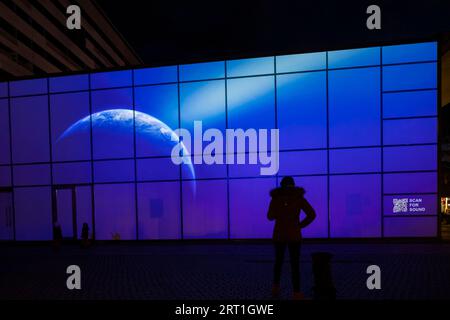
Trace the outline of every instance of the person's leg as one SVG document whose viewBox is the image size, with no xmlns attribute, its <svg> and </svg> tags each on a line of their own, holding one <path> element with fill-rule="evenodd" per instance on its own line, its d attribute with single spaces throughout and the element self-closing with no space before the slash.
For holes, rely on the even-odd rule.
<svg viewBox="0 0 450 320">
<path fill-rule="evenodd" d="M 283 263 L 285 250 L 286 244 L 281 242 L 276 242 L 274 243 L 275 253 L 274 276 L 273 280 L 274 284 L 280 284 L 281 276 L 282 265 Z"/>
<path fill-rule="evenodd" d="M 299 269 L 300 257 L 300 242 L 292 242 L 288 245 L 290 257 L 291 272 L 292 278 L 292 283 L 294 294 L 300 292 L 300 273 Z"/>
<path fill-rule="evenodd" d="M 273 281 L 272 294 L 275 298 L 279 295 L 280 289 L 281 274 L 286 244 L 281 242 L 276 242 L 274 243 L 275 255 L 275 261 L 273 273 Z"/>
</svg>

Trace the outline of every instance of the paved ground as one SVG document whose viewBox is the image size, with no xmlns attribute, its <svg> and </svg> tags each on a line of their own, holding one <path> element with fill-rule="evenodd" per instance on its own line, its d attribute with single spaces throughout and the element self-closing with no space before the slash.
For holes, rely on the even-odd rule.
<svg viewBox="0 0 450 320">
<path fill-rule="evenodd" d="M 0 245 L 0 299 L 191 299 L 270 299 L 272 267 L 272 247 L 268 244 L 192 244 L 105 244 L 84 250 L 74 245 L 66 245 L 57 253 L 44 246 L 23 247 Z M 317 251 L 327 251 L 333 253 L 333 275 L 339 299 L 450 299 L 450 243 L 445 243 L 410 244 L 305 244 L 302 249 L 302 288 L 307 295 L 311 295 L 312 277 L 310 253 Z M 82 288 L 79 292 L 66 290 L 66 267 L 72 264 L 80 265 L 82 272 Z M 371 264 L 380 265 L 382 272 L 382 291 L 369 291 L 366 287 L 366 267 Z M 283 273 L 283 299 L 290 298 L 289 264 L 285 263 Z"/>
</svg>

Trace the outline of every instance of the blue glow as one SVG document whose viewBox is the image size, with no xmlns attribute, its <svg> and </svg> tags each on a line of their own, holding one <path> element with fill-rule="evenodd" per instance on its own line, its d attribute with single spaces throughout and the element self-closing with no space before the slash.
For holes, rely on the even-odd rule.
<svg viewBox="0 0 450 320">
<path fill-rule="evenodd" d="M 90 183 L 92 182 L 91 175 L 91 162 L 75 162 L 73 163 L 55 163 L 52 168 L 54 184 L 79 184 Z"/>
<path fill-rule="evenodd" d="M 8 97 L 8 84 L 7 82 L 4 82 L 0 83 L 0 97 Z"/>
<path fill-rule="evenodd" d="M 11 82 L 10 98 L 1 98 L 8 93 L 8 83 L 0 83 L 0 164 L 0 186 L 15 185 L 16 232 L 18 240 L 43 240 L 51 238 L 52 188 L 56 185 L 77 185 L 77 224 L 94 214 L 96 238 L 108 240 L 118 236 L 122 239 L 227 239 L 270 237 L 273 225 L 265 219 L 270 190 L 284 175 L 295 175 L 296 184 L 306 189 L 306 197 L 316 210 L 318 218 L 302 234 L 308 238 L 408 236 L 434 236 L 437 216 L 422 221 L 412 216 L 396 220 L 383 218 L 394 197 L 426 194 L 427 214 L 437 214 L 437 62 L 437 43 L 418 44 L 287 55 L 107 72 Z M 180 139 L 173 129 L 180 127 L 191 130 L 196 120 L 202 121 L 203 129 L 279 129 L 280 147 L 278 176 L 262 177 L 259 172 L 263 164 L 193 164 L 184 143 L 181 148 L 187 164 L 175 165 L 170 155 Z M 384 66 L 380 65 L 381 50 Z"/>
<path fill-rule="evenodd" d="M 290 55 L 276 56 L 276 67 L 277 73 L 291 72 L 306 71 L 317 70 L 321 70 L 326 69 L 326 52 L 320 52 L 316 53 L 310 53 Z"/>
<path fill-rule="evenodd" d="M 280 166 L 279 175 L 283 176 L 288 175 L 297 175 L 320 174 L 327 174 L 327 154 L 326 150 L 317 150 L 319 151 L 284 152 L 280 152 Z"/>
<path fill-rule="evenodd" d="M 406 144 L 435 143 L 437 142 L 437 118 L 426 118 L 420 119 L 417 119 L 385 120 L 383 126 L 383 140 L 385 145 Z"/>
<path fill-rule="evenodd" d="M 141 112 L 152 115 L 152 116 L 166 124 L 171 128 L 178 128 L 179 126 L 178 120 L 179 116 L 178 111 L 178 85 L 169 84 L 167 85 L 158 85 L 143 87 L 135 87 L 135 110 Z M 136 151 L 138 156 L 162 156 L 160 155 L 169 156 L 170 154 L 159 154 L 153 153 L 151 149 L 145 148 L 145 141 L 141 141 L 140 137 L 137 137 L 136 144 Z"/>
<path fill-rule="evenodd" d="M 167 157 L 162 158 L 140 159 L 136 160 L 137 170 L 137 180 L 140 181 L 168 180 L 180 180 L 180 171 L 178 166 L 173 165 L 171 158 Z M 188 178 L 192 178 L 192 174 L 190 170 Z"/>
<path fill-rule="evenodd" d="M 275 101 L 274 76 L 265 76 L 263 77 L 232 79 L 228 80 L 227 88 L 228 108 L 228 124 L 230 128 L 240 128 L 244 129 L 251 128 L 259 129 L 260 128 L 274 128 L 275 124 Z"/>
<path fill-rule="evenodd" d="M 89 101 L 89 92 L 76 92 L 74 93 L 69 93 L 53 95 L 50 96 L 50 108 L 52 120 L 51 123 L 52 151 L 53 161 L 68 161 L 91 160 L 91 155 L 90 148 L 91 142 L 89 129 L 77 135 L 63 141 L 57 142 L 58 137 L 71 125 L 78 120 L 87 116 L 90 114 Z"/>
<path fill-rule="evenodd" d="M 10 138 L 9 117 L 9 113 L 8 100 L 3 98 L 0 102 L 0 148 L 1 152 L 0 153 L 0 164 L 10 164 Z"/>
<path fill-rule="evenodd" d="M 428 91 L 417 91 L 407 92 L 387 93 L 383 94 L 383 118 L 404 117 L 433 116 L 437 114 L 437 90 L 430 90 Z"/>
<path fill-rule="evenodd" d="M 75 91 L 88 90 L 89 88 L 89 80 L 88 75 L 76 75 L 72 76 L 68 76 L 58 77 L 49 78 L 49 87 L 50 93 L 59 92 Z"/>
<path fill-rule="evenodd" d="M 429 61 L 437 60 L 437 42 L 430 42 L 426 43 L 409 44 L 389 46 L 383 47 L 382 50 L 383 64 L 404 63 L 412 62 Z"/>
<path fill-rule="evenodd" d="M 26 80 L 14 81 L 10 82 L 10 96 L 34 95 L 39 94 L 43 94 L 47 93 L 47 79 L 34 79 L 30 80 Z"/>
<path fill-rule="evenodd" d="M 425 146 L 397 147 L 384 147 L 384 171 L 404 171 L 427 170 L 437 170 L 437 148 L 434 144 L 430 146 Z"/>
<path fill-rule="evenodd" d="M 434 89 L 437 85 L 437 63 L 422 63 L 420 64 L 415 64 L 383 67 L 383 90 L 386 91 L 402 90 L 425 89 Z"/>
<path fill-rule="evenodd" d="M 100 182 L 98 183 L 107 182 L 130 182 L 134 181 L 134 160 L 112 160 L 108 161 L 98 161 L 94 162 L 94 182 Z"/>
<path fill-rule="evenodd" d="M 13 167 L 14 183 L 17 186 L 25 186 L 42 185 L 46 185 L 51 184 L 50 173 L 50 164 L 45 164 L 43 165 L 22 165 Z"/>
<path fill-rule="evenodd" d="M 328 68 L 339 68 L 354 67 L 365 66 L 380 65 L 380 47 L 370 47 L 372 48 L 352 49 L 346 50 L 332 51 L 328 52 Z"/>
<path fill-rule="evenodd" d="M 380 145 L 380 72 L 379 68 L 365 68 L 363 69 L 355 69 L 332 71 L 329 72 L 329 123 L 330 147 L 342 147 L 363 146 Z"/>
<path fill-rule="evenodd" d="M 130 69 L 126 71 L 115 71 L 111 72 L 95 73 L 91 75 L 91 88 L 93 89 L 108 88 L 132 86 L 132 74 Z"/>
<path fill-rule="evenodd" d="M 280 138 L 280 150 L 315 148 L 323 148 L 327 146 L 327 105 L 326 72 L 313 72 L 311 73 L 281 75 L 277 76 L 277 115 L 278 127 L 281 128 Z"/>
<path fill-rule="evenodd" d="M 14 163 L 48 162 L 50 158 L 49 133 L 48 126 L 48 96 L 34 96 L 32 97 L 24 97 L 11 99 L 11 120 L 12 142 L 12 154 Z"/>
<path fill-rule="evenodd" d="M 144 85 L 166 83 L 173 82 L 177 82 L 178 78 L 177 71 L 177 66 L 169 66 L 167 67 L 163 67 L 142 69 L 138 69 L 134 70 L 134 85 Z"/>
<path fill-rule="evenodd" d="M 220 130 L 224 130 L 226 126 L 225 105 L 225 80 L 214 80 L 210 81 L 206 81 L 180 84 L 180 101 L 181 123 L 181 127 L 187 129 L 192 133 L 194 121 L 202 121 L 202 126 L 205 128 L 216 128 Z"/>
<path fill-rule="evenodd" d="M 433 193 L 437 191 L 437 176 L 435 172 L 420 172 L 416 173 L 400 173 L 384 174 L 384 194 L 390 194 L 427 193 Z"/>
<path fill-rule="evenodd" d="M 274 74 L 274 57 L 263 57 L 261 58 L 256 58 L 236 60 L 227 61 L 227 76 L 231 77 L 247 76 L 254 75 Z"/>
<path fill-rule="evenodd" d="M 181 65 L 179 69 L 180 73 L 180 81 L 204 80 L 221 78 L 225 78 L 225 65 L 224 61 L 220 61 L 216 62 L 212 62 L 191 64 Z"/>
<path fill-rule="evenodd" d="M 351 173 L 374 172 L 379 172 L 381 169 L 381 153 L 380 148 L 358 148 L 356 149 L 345 149 L 331 150 L 329 155 L 330 159 L 330 173 Z"/>
</svg>

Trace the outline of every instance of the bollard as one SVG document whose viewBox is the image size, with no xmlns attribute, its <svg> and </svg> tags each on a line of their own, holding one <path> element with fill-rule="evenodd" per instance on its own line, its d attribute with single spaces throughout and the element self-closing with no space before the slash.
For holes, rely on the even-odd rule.
<svg viewBox="0 0 450 320">
<path fill-rule="evenodd" d="M 333 255 L 329 253 L 325 252 L 316 252 L 312 254 L 312 267 L 314 279 L 313 296 L 315 300 L 336 300 L 336 290 L 332 279 L 331 262 Z"/>
</svg>

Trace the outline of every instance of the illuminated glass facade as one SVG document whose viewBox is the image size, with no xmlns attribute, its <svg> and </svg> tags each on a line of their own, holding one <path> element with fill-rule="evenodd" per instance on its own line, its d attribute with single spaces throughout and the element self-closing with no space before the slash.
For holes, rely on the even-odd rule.
<svg viewBox="0 0 450 320">
<path fill-rule="evenodd" d="M 436 237 L 437 230 L 437 42 L 423 43 L 224 61 L 15 81 L 3 84 L 0 93 L 0 185 L 6 223 L 0 227 L 0 240 L 48 240 L 52 238 L 52 222 L 58 220 L 66 237 L 79 236 L 83 222 L 88 222 L 95 238 L 100 240 L 191 239 L 232 239 L 271 238 L 273 224 L 266 219 L 270 188 L 275 188 L 283 175 L 293 175 L 297 184 L 306 188 L 306 197 L 317 211 L 317 219 L 302 234 L 307 238 Z M 216 128 L 223 132 L 228 128 L 280 129 L 280 169 L 276 176 L 259 175 L 260 165 L 215 164 L 173 165 L 170 156 L 173 145 L 153 130 L 184 128 L 191 130 L 195 120 L 201 120 L 204 128 Z"/>
</svg>

